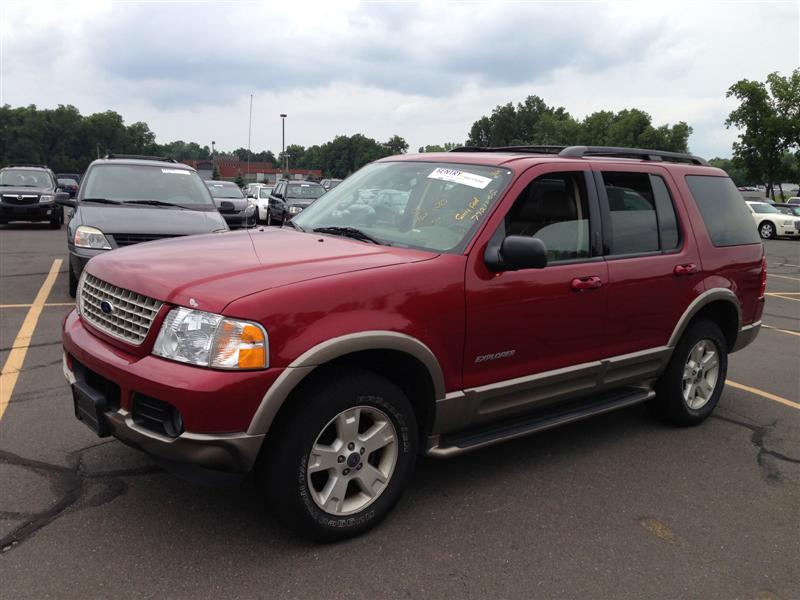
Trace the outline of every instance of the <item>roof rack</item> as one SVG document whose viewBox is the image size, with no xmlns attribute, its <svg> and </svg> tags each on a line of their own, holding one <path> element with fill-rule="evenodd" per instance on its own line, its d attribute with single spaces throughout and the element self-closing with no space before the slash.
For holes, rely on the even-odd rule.
<svg viewBox="0 0 800 600">
<path fill-rule="evenodd" d="M 40 164 L 27 164 L 20 163 L 16 164 L 9 164 L 2 168 L 15 168 L 22 167 L 39 168 L 48 169 L 50 168 L 46 165 Z"/>
<path fill-rule="evenodd" d="M 686 163 L 698 165 L 709 165 L 705 159 L 691 154 L 657 150 L 632 148 L 597 146 L 569 146 L 547 145 L 522 145 L 518 146 L 484 147 L 466 146 L 453 149 L 449 152 L 511 152 L 552 154 L 566 158 L 609 157 L 622 158 L 629 158 L 659 162 L 667 162 Z"/>
<path fill-rule="evenodd" d="M 148 160 L 153 161 L 176 163 L 178 162 L 172 157 L 160 156 L 162 157 L 156 156 L 137 155 L 129 154 L 112 154 L 110 153 L 105 156 L 106 159 Z"/>
</svg>

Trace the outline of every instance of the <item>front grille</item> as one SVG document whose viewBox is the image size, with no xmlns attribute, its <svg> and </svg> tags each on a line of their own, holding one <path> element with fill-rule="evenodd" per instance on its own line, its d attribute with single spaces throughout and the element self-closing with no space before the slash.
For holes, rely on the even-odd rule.
<svg viewBox="0 0 800 600">
<path fill-rule="evenodd" d="M 16 195 L 8 194 L 2 196 L 4 202 L 9 204 L 22 205 L 30 205 L 38 203 L 39 197 L 36 195 Z"/>
<path fill-rule="evenodd" d="M 81 314 L 89 322 L 102 331 L 134 345 L 140 345 L 147 336 L 153 321 L 163 303 L 143 295 L 107 283 L 87 273 L 81 291 Z"/>
<path fill-rule="evenodd" d="M 169 437 L 176 437 L 182 433 L 183 429 L 182 421 L 176 408 L 168 403 L 152 397 L 136 393 L 133 400 L 132 415 L 134 422 L 141 427 Z"/>
<path fill-rule="evenodd" d="M 113 234 L 113 239 L 118 247 L 122 247 L 135 244 L 169 238 L 177 236 L 170 234 L 147 234 L 125 233 Z"/>
</svg>

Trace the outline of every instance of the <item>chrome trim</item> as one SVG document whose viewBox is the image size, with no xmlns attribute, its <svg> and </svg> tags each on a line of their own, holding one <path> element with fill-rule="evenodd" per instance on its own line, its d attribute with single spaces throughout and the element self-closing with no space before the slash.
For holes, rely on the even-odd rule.
<svg viewBox="0 0 800 600">
<path fill-rule="evenodd" d="M 81 317 L 93 326 L 111 336 L 133 345 L 141 345 L 147 336 L 154 320 L 163 303 L 147 296 L 110 284 L 84 271 L 86 275 L 80 290 Z M 104 304 L 110 307 L 108 311 L 104 310 Z"/>
<path fill-rule="evenodd" d="M 736 352 L 747 346 L 755 340 L 759 333 L 763 322 L 759 320 L 759 321 L 742 327 L 739 331 L 734 345 L 730 352 Z"/>
<path fill-rule="evenodd" d="M 315 368 L 342 356 L 356 352 L 370 350 L 393 350 L 406 353 L 419 360 L 426 368 L 433 383 L 435 398 L 445 398 L 444 377 L 438 360 L 428 346 L 417 339 L 405 334 L 389 331 L 378 331 L 359 332 L 329 339 L 306 351 L 286 368 L 265 394 L 247 430 L 248 434 L 265 434 L 269 429 L 276 414 L 294 388 Z"/>
<path fill-rule="evenodd" d="M 732 303 L 736 309 L 738 318 L 737 323 L 737 328 L 742 321 L 741 306 L 737 297 L 731 290 L 724 288 L 714 288 L 704 292 L 694 299 L 681 316 L 672 333 L 667 344 L 668 347 L 673 348 L 676 346 L 691 319 L 706 305 L 714 301 L 721 300 L 727 301 Z"/>
</svg>

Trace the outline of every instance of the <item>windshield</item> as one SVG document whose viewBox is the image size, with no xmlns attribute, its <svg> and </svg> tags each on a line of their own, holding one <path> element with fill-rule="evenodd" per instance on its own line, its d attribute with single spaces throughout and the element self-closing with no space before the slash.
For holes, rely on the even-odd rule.
<svg viewBox="0 0 800 600">
<path fill-rule="evenodd" d="M 792 205 L 787 207 L 788 208 L 789 208 L 793 215 L 798 216 L 800 216 L 800 205 Z"/>
<path fill-rule="evenodd" d="M 460 253 L 513 176 L 509 169 L 485 166 L 402 161 L 373 163 L 356 172 L 291 221 L 305 230 L 311 230 L 322 227 L 349 227 L 356 228 L 381 242 L 392 245 Z"/>
<path fill-rule="evenodd" d="M 195 171 L 190 170 L 146 165 L 114 164 L 98 164 L 91 168 L 81 189 L 81 198 L 100 198 L 124 203 L 142 201 L 157 201 L 199 209 L 215 210 L 214 205 L 202 181 Z"/>
<path fill-rule="evenodd" d="M 208 182 L 207 185 L 213 197 L 217 198 L 240 199 L 244 197 L 239 187 L 232 183 L 222 182 Z"/>
<path fill-rule="evenodd" d="M 61 179 L 58 179 L 58 184 L 61 185 L 77 186 L 78 185 L 76 181 L 72 179 L 63 178 L 59 178 Z"/>
<path fill-rule="evenodd" d="M 27 187 L 52 187 L 52 180 L 47 172 L 24 169 L 7 169 L 0 172 L 0 185 L 4 186 Z"/>
<path fill-rule="evenodd" d="M 321 185 L 309 183 L 304 183 L 300 184 L 289 184 L 287 187 L 286 198 L 307 199 L 317 199 L 325 193 L 325 189 Z"/>
<path fill-rule="evenodd" d="M 265 188 L 261 187 L 259 191 L 259 198 L 265 199 L 270 197 L 269 196 L 271 195 L 273 188 Z"/>
<path fill-rule="evenodd" d="M 762 203 L 755 203 L 750 205 L 756 213 L 776 213 L 780 212 L 777 209 L 770 205 Z"/>
</svg>

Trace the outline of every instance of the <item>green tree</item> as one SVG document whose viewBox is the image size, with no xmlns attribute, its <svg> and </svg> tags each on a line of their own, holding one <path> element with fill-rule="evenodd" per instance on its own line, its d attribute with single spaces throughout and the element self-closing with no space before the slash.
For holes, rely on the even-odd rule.
<svg viewBox="0 0 800 600">
<path fill-rule="evenodd" d="M 218 168 L 216 164 L 214 164 L 212 174 L 212 180 L 220 180 L 220 174 Z"/>
<path fill-rule="evenodd" d="M 241 187 L 245 187 L 245 182 L 243 177 L 241 171 L 238 171 L 235 180 L 234 180 L 237 186 Z"/>
<path fill-rule="evenodd" d="M 726 97 L 735 97 L 739 102 L 739 106 L 731 112 L 725 123 L 727 128 L 733 126 L 740 130 L 738 141 L 733 144 L 734 158 L 741 161 L 749 178 L 765 182 L 768 194 L 774 198 L 774 186 L 783 173 L 783 157 L 787 151 L 800 152 L 800 68 L 786 78 L 774 72 L 768 76 L 766 83 L 744 79 L 737 82 L 729 88 Z"/>
<path fill-rule="evenodd" d="M 390 155 L 396 155 L 406 153 L 408 150 L 409 146 L 405 139 L 398 135 L 394 135 L 384 144 L 390 149 Z"/>
</svg>

